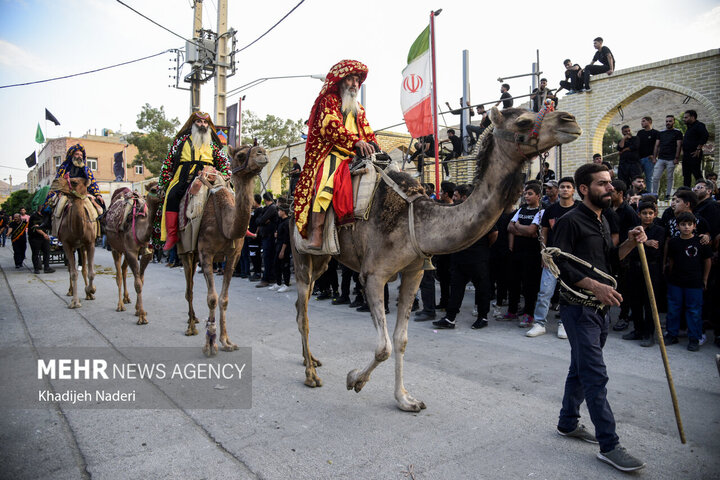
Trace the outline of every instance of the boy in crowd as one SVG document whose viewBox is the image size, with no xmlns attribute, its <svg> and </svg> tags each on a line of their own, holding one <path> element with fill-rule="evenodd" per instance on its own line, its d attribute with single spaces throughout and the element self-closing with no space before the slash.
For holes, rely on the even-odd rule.
<svg viewBox="0 0 720 480">
<path fill-rule="evenodd" d="M 665 344 L 670 345 L 678 343 L 678 336 L 683 307 L 688 328 L 689 343 L 687 349 L 694 352 L 699 350 L 699 342 L 702 335 L 702 321 L 701 316 L 703 300 L 703 291 L 706 287 L 710 270 L 712 253 L 708 245 L 703 245 L 695 234 L 696 224 L 696 218 L 692 213 L 685 211 L 678 214 L 676 218 L 680 235 L 669 239 L 667 250 L 668 272 L 668 311 L 666 319 L 667 327 L 667 333 L 665 337 Z"/>
<path fill-rule="evenodd" d="M 540 200 L 540 187 L 537 183 L 529 182 L 525 188 L 523 196 L 525 203 L 515 214 L 508 225 L 509 241 L 509 248 L 511 252 L 511 265 L 510 296 L 508 310 L 503 318 L 510 320 L 517 318 L 519 299 L 521 290 L 524 298 L 524 305 L 519 327 L 530 327 L 533 322 L 533 315 L 539 287 L 542 266 L 541 265 L 540 244 L 538 240 L 538 231 L 541 217 Z"/>
<path fill-rule="evenodd" d="M 290 247 L 289 216 L 288 218 L 289 206 L 287 203 L 279 203 L 277 212 L 279 219 L 277 226 L 275 246 L 275 257 L 274 261 L 275 269 L 276 286 L 271 286 L 270 290 L 276 290 L 281 293 L 288 291 L 290 283 Z"/>
</svg>

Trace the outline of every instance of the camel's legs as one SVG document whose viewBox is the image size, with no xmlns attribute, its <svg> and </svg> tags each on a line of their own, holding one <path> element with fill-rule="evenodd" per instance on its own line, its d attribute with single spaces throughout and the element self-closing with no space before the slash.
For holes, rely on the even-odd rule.
<svg viewBox="0 0 720 480">
<path fill-rule="evenodd" d="M 125 258 L 122 265 L 122 272 L 123 294 L 123 300 L 122 298 L 123 303 L 128 304 L 132 302 L 129 296 L 127 285 L 127 273 L 128 265 L 127 258 Z"/>
<path fill-rule="evenodd" d="M 78 260 L 81 267 L 82 276 L 84 283 L 86 290 L 88 286 L 87 258 L 87 251 L 86 247 L 82 247 L 78 249 Z"/>
<path fill-rule="evenodd" d="M 135 316 L 139 317 L 137 322 L 138 326 L 147 323 L 146 314 L 142 308 L 141 298 L 142 286 L 143 286 L 140 272 L 140 268 L 136 252 L 126 252 L 125 256 L 127 264 L 131 269 L 134 279 L 134 283 L 137 299 Z"/>
<path fill-rule="evenodd" d="M 213 268 L 213 254 L 208 255 L 200 255 L 200 262 L 206 282 L 207 288 L 207 301 L 209 312 L 207 322 L 206 341 L 202 352 L 207 356 L 212 356 L 217 354 L 218 347 L 215 341 L 216 337 L 215 311 L 218 301 L 218 296 L 215 288 Z"/>
<path fill-rule="evenodd" d="M 219 318 L 220 332 L 219 341 L 224 351 L 230 351 L 237 350 L 239 347 L 228 338 L 226 325 L 227 319 L 226 312 L 229 300 L 228 290 L 239 255 L 235 251 L 235 254 L 226 258 L 226 263 L 224 271 L 222 287 L 219 299 Z"/>
<path fill-rule="evenodd" d="M 306 376 L 305 385 L 312 387 L 322 387 L 322 382 L 315 369 L 323 364 L 311 354 L 309 347 L 309 332 L 308 303 L 314 283 L 327 268 L 330 258 L 329 256 L 325 257 L 300 254 L 293 248 L 293 254 L 295 266 L 296 284 L 298 295 L 296 303 L 296 319 L 302 340 L 303 356 Z"/>
<path fill-rule="evenodd" d="M 371 311 L 371 315 L 377 332 L 377 344 L 373 358 L 366 368 L 361 371 L 354 369 L 348 373 L 346 385 L 349 390 L 353 389 L 358 393 L 367 382 L 373 370 L 382 362 L 389 358 L 392 351 L 392 347 L 387 328 L 384 305 L 384 286 L 388 278 L 380 278 L 376 275 L 368 275 L 365 283 L 364 281 L 366 298 Z"/>
<path fill-rule="evenodd" d="M 121 277 L 122 275 L 122 265 L 123 261 L 122 254 L 112 249 L 112 254 L 116 270 L 116 281 L 118 292 L 118 302 L 117 306 L 116 311 L 120 312 L 126 310 L 124 305 L 123 298 L 123 294 L 122 287 L 123 281 Z"/>
<path fill-rule="evenodd" d="M 85 261 L 87 265 L 83 270 L 83 275 L 85 279 L 86 273 L 89 278 L 89 284 L 86 284 L 85 293 L 86 291 L 86 300 L 93 300 L 96 289 L 94 285 L 95 272 L 94 271 L 94 255 L 95 251 L 94 236 L 92 241 L 85 249 Z"/>
<path fill-rule="evenodd" d="M 63 247 L 66 258 L 68 262 L 68 268 L 70 280 L 70 284 L 68 292 L 68 295 L 73 297 L 69 306 L 70 309 L 79 308 L 81 305 L 77 293 L 78 292 L 77 285 L 77 279 L 78 275 L 74 253 L 74 249 L 64 244 Z"/>
<path fill-rule="evenodd" d="M 406 411 L 416 412 L 426 408 L 424 402 L 417 400 L 410 395 L 404 387 L 403 376 L 403 365 L 405 349 L 407 344 L 407 332 L 410 313 L 413 301 L 423 275 L 423 270 L 418 271 L 406 272 L 402 272 L 398 306 L 397 321 L 393 336 L 393 342 L 395 353 L 395 398 L 400 409 Z"/>
<path fill-rule="evenodd" d="M 186 283 L 186 290 L 185 297 L 189 307 L 188 314 L 188 326 L 185 333 L 186 336 L 197 335 L 198 333 L 196 326 L 198 320 L 195 314 L 193 306 L 193 295 L 194 277 L 196 266 L 197 266 L 195 253 L 188 253 L 180 256 L 183 263 L 183 267 Z"/>
<path fill-rule="evenodd" d="M 139 271 L 135 278 L 135 285 L 137 297 L 136 302 L 136 314 L 139 318 L 137 324 L 147 324 L 147 312 L 144 311 L 142 297 L 142 290 L 144 283 L 144 273 L 147 266 L 151 259 L 152 255 L 145 254 L 141 254 L 139 262 Z"/>
</svg>

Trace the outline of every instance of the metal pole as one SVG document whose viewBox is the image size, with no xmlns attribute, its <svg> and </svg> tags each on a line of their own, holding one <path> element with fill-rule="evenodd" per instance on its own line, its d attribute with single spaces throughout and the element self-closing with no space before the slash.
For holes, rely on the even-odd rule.
<svg viewBox="0 0 720 480">
<path fill-rule="evenodd" d="M 469 103 L 470 97 L 469 72 L 469 51 L 464 49 L 462 53 L 463 65 L 463 102 L 461 107 L 465 107 Z M 463 146 L 466 145 L 465 140 L 467 134 L 465 127 L 471 123 L 470 111 L 463 109 L 461 116 L 460 129 L 461 131 L 459 135 Z"/>
<path fill-rule="evenodd" d="M 682 443 L 685 444 L 686 442 L 675 389 L 665 346 L 653 289 L 647 260 L 645 250 L 643 244 L 638 244 L 637 246 L 648 295 L 655 327 L 655 333 L 659 344 L 664 367 L 673 405 L 677 426 L 680 437 Z"/>
<path fill-rule="evenodd" d="M 434 28 L 435 11 L 431 11 L 430 18 L 430 35 L 432 67 L 432 100 L 433 114 L 434 136 L 435 140 L 434 145 L 435 153 L 435 181 L 436 191 L 440 192 L 440 185 L 439 158 L 439 146 L 438 123 L 437 91 L 436 68 L 436 58 Z M 424 172 L 422 172 L 421 180 L 424 180 Z"/>
<path fill-rule="evenodd" d="M 190 107 L 191 113 L 200 110 L 200 93 L 201 84 L 200 79 L 201 71 L 193 66 L 193 70 L 191 79 L 190 96 Z M 200 38 L 198 33 L 202 28 L 202 0 L 194 0 L 194 14 L 192 38 L 196 40 Z M 202 44 L 200 39 L 198 43 Z"/>
<path fill-rule="evenodd" d="M 218 0 L 217 38 L 216 57 L 215 96 L 215 125 L 227 126 L 226 111 L 226 94 L 227 60 L 228 62 L 227 47 L 228 43 L 227 38 L 227 0 Z"/>
</svg>

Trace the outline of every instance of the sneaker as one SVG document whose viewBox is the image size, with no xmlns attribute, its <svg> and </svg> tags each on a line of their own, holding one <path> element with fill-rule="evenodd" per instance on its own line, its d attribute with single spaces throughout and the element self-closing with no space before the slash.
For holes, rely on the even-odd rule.
<svg viewBox="0 0 720 480">
<path fill-rule="evenodd" d="M 664 336 L 664 341 L 665 345 L 671 345 L 679 343 L 679 341 L 677 337 L 668 333 Z"/>
<path fill-rule="evenodd" d="M 701 338 L 699 340 L 699 345 L 701 346 L 705 344 L 707 340 L 707 338 L 705 334 L 702 334 Z"/>
<path fill-rule="evenodd" d="M 623 331 L 628 328 L 629 324 L 626 320 L 622 319 L 619 319 L 615 325 L 613 326 L 613 330 L 616 331 Z"/>
<path fill-rule="evenodd" d="M 544 325 L 537 323 L 535 323 L 532 327 L 531 329 L 526 332 L 525 336 L 530 337 L 536 337 L 542 335 L 546 333 L 546 329 Z"/>
<path fill-rule="evenodd" d="M 432 320 L 436 318 L 436 316 L 435 312 L 429 312 L 427 311 L 424 310 L 417 312 L 414 317 L 414 321 L 419 322 L 425 321 Z"/>
<path fill-rule="evenodd" d="M 287 285 L 282 285 L 276 290 L 278 293 L 282 293 L 286 292 L 290 290 L 290 287 Z"/>
<path fill-rule="evenodd" d="M 558 326 L 557 337 L 560 339 L 566 339 L 568 338 L 564 325 L 561 323 L 559 323 Z"/>
<path fill-rule="evenodd" d="M 35 274 L 40 274 L 41 272 L 41 270 L 39 269 L 34 269 L 33 272 Z"/>
<path fill-rule="evenodd" d="M 44 273 L 53 273 L 57 270 L 53 269 L 55 268 L 49 267 L 45 269 L 44 268 Z"/>
<path fill-rule="evenodd" d="M 472 315 L 473 316 L 477 317 L 478 315 L 478 309 L 476 304 L 473 308 Z"/>
<path fill-rule="evenodd" d="M 480 329 L 488 326 L 488 321 L 485 319 L 477 319 L 471 326 L 472 329 Z"/>
<path fill-rule="evenodd" d="M 508 321 L 518 319 L 517 314 L 508 312 L 501 317 L 501 320 Z"/>
<path fill-rule="evenodd" d="M 592 90 L 593 89 L 589 86 L 583 90 L 585 90 L 585 92 L 591 92 Z"/>
<path fill-rule="evenodd" d="M 563 432 L 558 427 L 557 433 L 562 436 L 578 439 L 589 443 L 598 444 L 596 437 L 588 431 L 584 425 L 580 424 L 572 431 L 568 432 Z"/>
<path fill-rule="evenodd" d="M 534 320 L 533 316 L 526 314 L 524 314 L 521 319 L 518 325 L 518 327 L 522 328 L 526 328 L 532 326 L 534 322 Z"/>
<path fill-rule="evenodd" d="M 689 341 L 687 348 L 688 351 L 696 352 L 699 351 L 699 343 L 698 339 L 694 339 L 692 337 Z"/>
<path fill-rule="evenodd" d="M 274 284 L 270 286 L 269 285 L 268 290 L 273 291 L 277 290 L 282 285 Z"/>
<path fill-rule="evenodd" d="M 566 94 L 567 95 L 572 95 L 578 93 L 574 90 L 568 90 Z"/>
<path fill-rule="evenodd" d="M 641 340 L 642 336 L 634 330 L 632 332 L 622 335 L 622 339 L 625 340 Z"/>
<path fill-rule="evenodd" d="M 341 296 L 334 298 L 332 301 L 332 305 L 341 305 L 350 304 L 350 298 L 347 296 Z"/>
<path fill-rule="evenodd" d="M 650 335 L 644 337 L 640 344 L 641 347 L 650 347 L 654 345 L 655 343 L 654 335 Z"/>
<path fill-rule="evenodd" d="M 606 452 L 600 452 L 597 454 L 597 458 L 619 470 L 626 472 L 635 471 L 644 468 L 646 464 L 628 453 L 624 448 L 618 445 L 612 451 Z"/>
<path fill-rule="evenodd" d="M 447 317 L 444 317 L 437 321 L 434 321 L 433 324 L 436 328 L 441 329 L 454 329 L 455 327 L 455 321 L 453 320 L 448 319 Z"/>
<path fill-rule="evenodd" d="M 264 281 L 260 281 L 255 287 L 256 288 L 265 288 L 270 286 L 269 282 Z"/>
</svg>

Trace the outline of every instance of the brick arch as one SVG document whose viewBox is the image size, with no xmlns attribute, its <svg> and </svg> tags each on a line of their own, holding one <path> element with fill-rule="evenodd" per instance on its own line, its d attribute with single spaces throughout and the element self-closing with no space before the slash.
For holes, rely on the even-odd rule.
<svg viewBox="0 0 720 480">
<path fill-rule="evenodd" d="M 653 90 L 660 89 L 675 92 L 693 98 L 706 108 L 711 118 L 707 123 L 714 123 L 716 127 L 715 130 L 715 144 L 718 145 L 718 128 L 720 125 L 720 112 L 716 106 L 704 95 L 692 89 L 673 83 L 651 80 L 646 81 L 635 85 L 600 107 L 600 111 L 605 113 L 594 121 L 590 129 L 591 135 L 591 148 L 593 152 L 602 152 L 602 142 L 605 131 L 611 120 L 615 115 L 617 108 L 626 106 Z M 716 148 L 714 153 L 716 163 L 718 159 L 718 149 Z"/>
<path fill-rule="evenodd" d="M 272 190 L 274 195 L 276 196 L 280 195 L 282 188 L 282 180 L 283 170 L 286 165 L 290 162 L 290 156 L 284 155 L 277 160 L 268 176 L 269 180 L 267 184 L 267 189 Z"/>
</svg>

